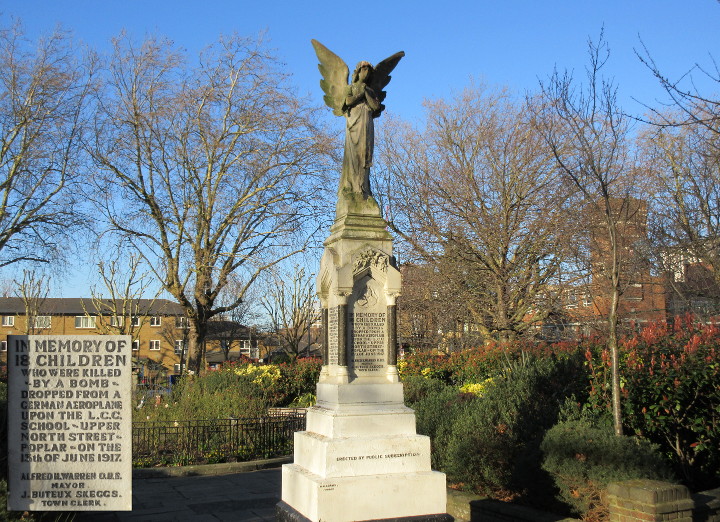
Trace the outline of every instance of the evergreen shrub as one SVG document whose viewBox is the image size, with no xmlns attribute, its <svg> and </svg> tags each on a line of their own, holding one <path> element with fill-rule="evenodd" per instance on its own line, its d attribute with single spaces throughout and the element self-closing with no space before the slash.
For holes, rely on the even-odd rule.
<svg viewBox="0 0 720 522">
<path fill-rule="evenodd" d="M 438 380 L 417 378 L 405 380 L 405 394 L 409 399 L 407 404 L 415 410 L 417 433 L 429 436 L 431 440 L 431 453 L 433 469 L 444 469 L 444 460 L 453 424 L 457 419 L 467 414 L 468 403 L 474 398 L 468 394 L 459 394 L 457 389 Z"/>
<path fill-rule="evenodd" d="M 435 379 L 429 379 L 421 376 L 413 375 L 402 378 L 403 384 L 405 404 L 410 407 L 415 408 L 417 404 L 427 397 L 436 395 L 445 390 L 453 388 L 442 381 Z"/>
<path fill-rule="evenodd" d="M 608 508 L 605 492 L 609 483 L 633 479 L 651 479 L 673 481 L 673 475 L 659 453 L 657 445 L 635 437 L 615 435 L 610 423 L 594 424 L 586 419 L 564 420 L 548 430 L 542 442 L 541 449 L 544 455 L 541 467 L 552 476 L 559 492 L 558 499 L 571 507 L 573 514 L 584 518 L 593 513 L 606 513 Z"/>
<path fill-rule="evenodd" d="M 448 441 L 444 466 L 452 480 L 465 482 L 480 492 L 488 493 L 502 491 L 525 494 L 530 486 L 538 486 L 543 477 L 540 471 L 541 456 L 539 446 L 546 430 L 555 424 L 560 407 L 566 397 L 579 392 L 583 385 L 583 367 L 577 357 L 564 360 L 526 356 L 488 383 L 481 397 L 474 397 L 465 414 L 457 418 Z"/>
<path fill-rule="evenodd" d="M 583 391 L 587 381 L 581 357 L 552 358 L 540 358 L 525 355 L 513 362 L 500 374 L 483 382 L 481 395 L 460 392 L 458 388 L 435 380 L 416 376 L 404 379 L 409 405 L 416 410 L 418 432 L 430 436 L 433 444 L 433 465 L 448 474 L 450 480 L 482 493 L 523 491 L 539 480 L 541 457 L 539 446 L 545 431 L 555 424 L 560 406 L 566 397 Z"/>
<path fill-rule="evenodd" d="M 672 324 L 660 323 L 651 324 L 635 335 L 624 340 L 620 346 L 621 366 L 621 399 L 623 423 L 627 432 L 659 445 L 661 452 L 684 483 L 696 491 L 720 486 L 720 328 L 714 325 L 696 323 L 692 316 L 677 318 Z M 611 408 L 610 385 L 610 358 L 606 348 L 596 345 L 585 350 L 591 377 L 591 391 L 589 406 L 608 412 Z"/>
<path fill-rule="evenodd" d="M 321 359 L 317 358 L 299 358 L 291 363 L 282 363 L 278 365 L 280 372 L 280 378 L 276 384 L 277 394 L 275 398 L 275 405 L 280 406 L 289 406 L 292 402 L 297 402 L 299 397 L 305 397 L 307 402 L 308 395 L 314 395 L 316 391 L 316 387 L 322 365 Z"/>
<path fill-rule="evenodd" d="M 144 402 L 134 413 L 134 420 L 141 421 L 148 420 L 155 421 L 196 420 L 230 418 L 255 418 L 264 416 L 271 407 L 304 406 L 314 403 L 314 393 L 321 366 L 319 359 L 300 359 L 292 363 L 275 365 L 228 364 L 221 370 L 209 372 L 202 376 L 185 376 L 174 386 L 172 394 L 167 397 L 162 397 L 158 403 L 151 399 Z"/>
</svg>

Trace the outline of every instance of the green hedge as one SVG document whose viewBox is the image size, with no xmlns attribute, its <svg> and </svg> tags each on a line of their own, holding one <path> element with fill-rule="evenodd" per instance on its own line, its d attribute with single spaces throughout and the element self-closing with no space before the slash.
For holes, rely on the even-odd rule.
<svg viewBox="0 0 720 522">
<path fill-rule="evenodd" d="M 514 364 L 484 386 L 481 396 L 461 392 L 456 388 L 446 385 L 439 388 L 435 385 L 419 386 L 417 382 L 409 381 L 408 396 L 417 400 L 410 405 L 417 411 L 418 432 L 430 436 L 433 442 L 433 465 L 448 474 L 449 480 L 483 493 L 506 491 L 524 492 L 536 485 L 541 475 L 541 455 L 539 447 L 545 432 L 555 424 L 560 407 L 566 397 L 579 392 L 576 383 L 582 382 L 583 366 L 578 357 L 564 359 L 528 357 L 522 362 Z"/>
<path fill-rule="evenodd" d="M 306 406 L 312 403 L 321 365 L 319 359 L 301 359 L 291 363 L 283 363 L 278 365 L 228 364 L 221 370 L 209 372 L 202 376 L 185 376 L 174 387 L 171 395 L 161 398 L 158 404 L 154 399 L 146 400 L 141 407 L 134 410 L 134 420 L 149 420 L 154 421 L 234 418 L 251 418 L 262 417 L 270 407 L 282 407 L 291 405 Z"/>
<path fill-rule="evenodd" d="M 676 319 L 672 324 L 658 323 L 648 326 L 635 336 L 625 339 L 621 345 L 621 401 L 624 426 L 627 432 L 658 445 L 663 455 L 686 485 L 695 490 L 709 489 L 720 485 L 720 327 L 695 323 L 690 316 Z M 610 359 L 607 350 L 596 344 L 586 348 L 587 363 L 591 376 L 591 394 L 588 405 L 596 409 L 610 411 Z"/>
<path fill-rule="evenodd" d="M 657 446 L 645 440 L 627 436 L 616 436 L 611 426 L 607 424 L 600 426 L 594 425 L 584 420 L 568 420 L 557 424 L 546 433 L 541 446 L 543 457 L 542 468 L 552 476 L 559 491 L 559 499 L 573 508 L 574 515 L 585 516 L 589 513 L 608 510 L 604 492 L 611 482 L 642 478 L 673 481 L 673 474 L 662 459 Z"/>
<path fill-rule="evenodd" d="M 690 316 L 675 319 L 671 324 L 655 323 L 620 341 L 621 406 L 624 432 L 657 445 L 661 455 L 683 482 L 696 491 L 720 486 L 720 343 L 720 327 L 698 323 Z M 585 409 L 600 417 L 611 412 L 610 357 L 602 338 L 591 338 L 579 342 L 547 343 L 516 342 L 505 344 L 493 343 L 448 355 L 436 351 L 409 354 L 398 366 L 404 382 L 424 379 L 458 387 L 466 391 L 482 390 L 507 368 L 524 364 L 528 358 L 559 362 L 576 361 L 579 353 L 585 355 L 585 372 L 573 372 L 564 383 L 573 390 Z M 467 439 L 458 438 L 456 451 L 453 441 L 436 443 L 439 452 L 465 451 L 462 447 L 476 438 L 485 445 L 512 443 L 514 439 L 505 434 L 486 432 L 474 435 L 472 422 L 514 426 L 502 420 L 502 414 L 493 415 L 472 410 L 469 414 L 474 420 L 466 419 Z M 555 400 L 541 395 L 523 395 L 522 390 L 507 389 L 508 396 L 492 406 L 512 412 L 518 410 L 517 399 L 524 397 L 540 409 L 557 408 L 540 402 Z M 419 388 L 414 384 L 408 400 L 418 402 L 413 396 Z M 499 476 L 490 483 L 507 483 L 507 479 Z M 508 474 L 507 470 L 492 473 L 488 470 L 485 475 Z M 448 456 L 439 455 L 436 459 L 447 462 Z M 490 429 L 484 424 L 478 431 Z M 496 401 L 488 394 L 486 400 Z M 448 406 L 448 416 L 453 407 Z"/>
</svg>

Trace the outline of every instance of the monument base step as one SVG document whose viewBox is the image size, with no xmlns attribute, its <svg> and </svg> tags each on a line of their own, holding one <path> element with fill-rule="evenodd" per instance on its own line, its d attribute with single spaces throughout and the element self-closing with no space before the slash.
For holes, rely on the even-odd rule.
<svg viewBox="0 0 720 522">
<path fill-rule="evenodd" d="M 326 478 L 319 476 L 296 464 L 282 466 L 282 500 L 307 519 L 316 522 L 353 522 L 375 520 L 417 520 L 409 517 L 428 516 L 438 516 L 445 513 L 447 499 L 445 475 L 436 471 L 394 473 L 348 477 L 338 477 Z"/>
<path fill-rule="evenodd" d="M 403 384 L 399 382 L 395 383 L 385 382 L 359 382 L 357 380 L 351 383 L 343 384 L 319 382 L 316 387 L 317 405 L 326 409 L 357 410 L 372 410 L 380 408 L 404 408 L 404 400 Z"/>
<path fill-rule="evenodd" d="M 358 437 L 404 435 L 416 435 L 416 425 L 415 414 L 413 410 L 404 406 L 394 407 L 384 407 L 378 406 L 374 409 L 358 410 L 347 409 L 343 410 L 328 409 L 317 405 L 307 410 L 306 430 L 332 438 L 339 437 Z"/>
<path fill-rule="evenodd" d="M 358 522 L 453 522 L 454 518 L 448 514 L 444 513 L 442 514 L 424 515 L 394 518 L 376 519 L 363 520 Z M 311 522 L 310 520 L 285 502 L 281 501 L 276 506 L 276 520 L 279 522 Z"/>
<path fill-rule="evenodd" d="M 421 435 L 384 436 L 368 437 L 330 438 L 311 432 L 296 432 L 294 440 L 294 464 L 324 478 L 365 476 L 370 475 L 382 475 L 398 473 L 418 473 L 431 471 L 431 445 L 429 437 Z"/>
</svg>

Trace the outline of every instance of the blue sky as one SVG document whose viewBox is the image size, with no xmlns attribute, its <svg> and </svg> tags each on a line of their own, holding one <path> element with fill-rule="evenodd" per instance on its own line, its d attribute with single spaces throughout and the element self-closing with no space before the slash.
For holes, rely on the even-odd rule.
<svg viewBox="0 0 720 522">
<path fill-rule="evenodd" d="M 716 0 L 535 0 L 415 1 L 361 2 L 210 0 L 199 1 L 177 0 L 0 0 L 0 11 L 5 22 L 11 15 L 21 18 L 32 37 L 59 24 L 73 31 L 76 37 L 98 48 L 106 47 L 110 38 L 126 28 L 136 39 L 151 34 L 167 36 L 193 55 L 222 35 L 236 32 L 249 37 L 266 30 L 272 44 L 292 75 L 301 94 L 310 94 L 321 104 L 315 57 L 309 39 L 316 38 L 352 65 L 363 58 L 374 63 L 401 49 L 407 52 L 388 89 L 387 109 L 404 118 L 420 117 L 424 98 L 447 97 L 474 78 L 492 85 L 506 85 L 517 91 L 536 88 L 539 78 L 546 78 L 555 67 L 573 69 L 580 75 L 586 62 L 587 37 L 596 38 L 603 24 L 612 53 L 608 69 L 618 83 L 622 103 L 630 113 L 643 112 L 642 106 L 632 101 L 633 97 L 651 105 L 661 94 L 656 82 L 633 54 L 643 40 L 660 66 L 672 77 L 682 74 L 698 61 L 709 65 L 709 55 L 720 48 L 720 3 Z M 375 12 L 366 7 L 377 4 Z"/>
<path fill-rule="evenodd" d="M 389 0 L 384 6 L 379 2 L 290 2 L 247 0 L 143 0 L 0 0 L 0 19 L 5 26 L 13 16 L 21 19 L 31 39 L 60 25 L 72 31 L 77 38 L 100 50 L 107 49 L 109 40 L 124 28 L 138 40 L 149 34 L 166 36 L 193 55 L 225 33 L 254 36 L 265 30 L 272 46 L 291 74 L 300 94 L 310 94 L 317 104 L 322 103 L 316 59 L 309 39 L 318 39 L 352 66 L 361 59 L 375 63 L 401 49 L 407 54 L 395 70 L 385 103 L 389 111 L 406 119 L 421 119 L 423 99 L 446 97 L 468 85 L 471 78 L 492 85 L 505 85 L 518 92 L 537 88 L 538 80 L 549 77 L 555 67 L 574 70 L 579 79 L 586 63 L 588 37 L 597 38 L 602 25 L 612 54 L 606 73 L 614 77 L 619 87 L 620 101 L 628 113 L 641 114 L 646 110 L 634 98 L 651 106 L 664 97 L 654 78 L 634 55 L 642 40 L 664 72 L 675 79 L 697 62 L 710 66 L 712 53 L 720 58 L 720 2 L 716 0 L 628 0 L 465 1 Z M 82 294 L 75 282 L 88 278 L 79 267 L 76 276 L 55 291 L 67 297 Z"/>
</svg>

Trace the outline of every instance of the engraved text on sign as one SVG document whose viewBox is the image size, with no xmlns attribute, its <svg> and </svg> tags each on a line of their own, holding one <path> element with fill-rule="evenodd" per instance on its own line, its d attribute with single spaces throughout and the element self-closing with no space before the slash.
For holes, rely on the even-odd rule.
<svg viewBox="0 0 720 522">
<path fill-rule="evenodd" d="M 349 318 L 352 323 L 352 357 L 354 370 L 359 374 L 372 373 L 384 370 L 386 363 L 385 347 L 386 343 L 386 312 L 363 312 L 357 311 Z"/>
<path fill-rule="evenodd" d="M 328 310 L 328 360 L 326 364 L 337 365 L 338 363 L 338 307 L 333 307 Z"/>
<path fill-rule="evenodd" d="M 128 510 L 132 509 L 131 396 L 131 337 L 112 335 L 33 335 L 8 337 L 9 398 L 8 451 L 10 496 L 8 503 L 10 510 L 73 511 L 96 510 Z"/>
</svg>

